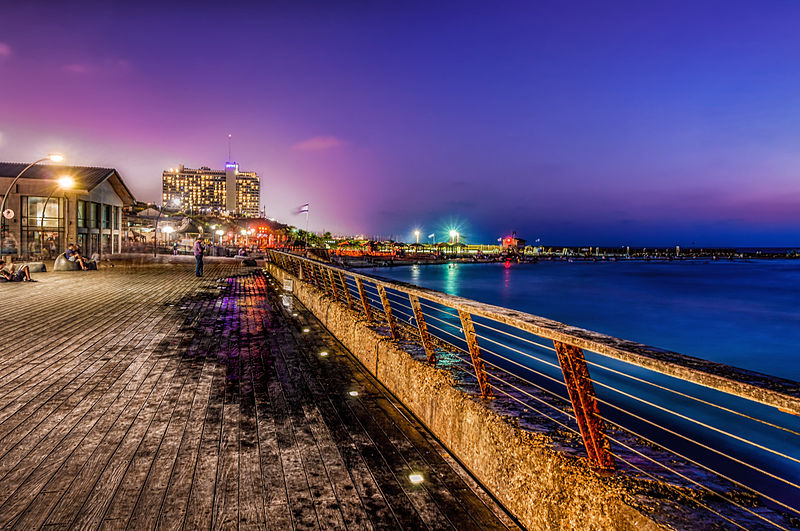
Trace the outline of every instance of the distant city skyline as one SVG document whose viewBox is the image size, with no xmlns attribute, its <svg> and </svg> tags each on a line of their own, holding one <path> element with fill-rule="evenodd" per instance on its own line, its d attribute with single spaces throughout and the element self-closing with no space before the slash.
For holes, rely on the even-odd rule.
<svg viewBox="0 0 800 531">
<path fill-rule="evenodd" d="M 232 159 L 261 176 L 261 199 L 269 217 L 304 227 L 304 218 L 292 214 L 299 205 L 310 202 L 310 230 L 357 234 L 395 234 L 413 242 L 415 229 L 426 235 L 456 227 L 467 241 L 490 243 L 512 232 L 541 244 L 623 246 L 800 246 L 800 71 L 799 4 L 790 2 L 600 3 L 365 3 L 293 2 L 261 5 L 140 1 L 127 5 L 93 0 L 57 3 L 34 0 L 0 5 L 4 27 L 0 47 L 0 161 L 32 161 L 51 151 L 64 152 L 66 164 L 117 168 L 139 201 L 159 201 L 163 169 L 178 166 L 220 168 L 228 159 L 228 134 L 232 143 Z"/>
</svg>

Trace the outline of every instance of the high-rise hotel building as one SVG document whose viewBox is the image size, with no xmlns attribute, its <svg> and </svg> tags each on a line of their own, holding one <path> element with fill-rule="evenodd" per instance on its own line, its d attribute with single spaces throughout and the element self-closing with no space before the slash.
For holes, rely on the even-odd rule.
<svg viewBox="0 0 800 531">
<path fill-rule="evenodd" d="M 192 213 L 227 213 L 244 217 L 258 217 L 260 204 L 260 181 L 256 172 L 240 171 L 237 163 L 228 162 L 224 170 L 213 170 L 208 167 L 201 167 L 197 169 L 186 168 L 182 165 L 162 172 L 162 198 L 165 204 L 177 199 L 185 210 Z"/>
</svg>

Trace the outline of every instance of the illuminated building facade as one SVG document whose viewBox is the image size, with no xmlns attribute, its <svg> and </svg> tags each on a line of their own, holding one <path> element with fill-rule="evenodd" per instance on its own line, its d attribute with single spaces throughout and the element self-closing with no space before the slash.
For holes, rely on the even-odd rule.
<svg viewBox="0 0 800 531">
<path fill-rule="evenodd" d="M 207 166 L 196 169 L 187 168 L 182 165 L 162 172 L 162 198 L 165 203 L 178 202 L 185 211 L 192 213 L 221 213 L 225 212 L 244 217 L 255 217 L 259 216 L 260 198 L 260 181 L 256 172 L 239 171 L 238 164 L 230 161 L 223 170 L 213 170 Z"/>
</svg>

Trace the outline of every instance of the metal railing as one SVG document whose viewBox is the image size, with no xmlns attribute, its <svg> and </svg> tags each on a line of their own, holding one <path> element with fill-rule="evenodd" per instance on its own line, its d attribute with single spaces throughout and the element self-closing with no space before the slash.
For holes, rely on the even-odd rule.
<svg viewBox="0 0 800 531">
<path fill-rule="evenodd" d="M 517 416 L 521 425 L 531 429 L 562 433 L 568 451 L 583 454 L 597 470 L 624 472 L 642 481 L 654 480 L 737 528 L 793 528 L 800 522 L 800 384 L 607 336 L 510 309 L 489 305 L 404 283 L 372 277 L 291 254 L 269 250 L 267 258 L 283 270 L 329 295 L 403 343 L 418 343 L 425 362 L 452 370 L 466 388 Z"/>
</svg>

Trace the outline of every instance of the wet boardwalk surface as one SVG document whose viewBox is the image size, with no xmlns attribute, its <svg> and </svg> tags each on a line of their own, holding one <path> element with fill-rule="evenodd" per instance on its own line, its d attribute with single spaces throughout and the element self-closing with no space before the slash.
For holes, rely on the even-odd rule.
<svg viewBox="0 0 800 531">
<path fill-rule="evenodd" d="M 351 529 L 502 529 L 512 525 L 417 422 L 368 376 L 302 307 L 283 308 L 267 277 L 232 265 L 207 265 L 205 278 L 195 279 L 190 265 L 35 275 L 40 283 L 0 284 L 0 302 L 5 313 L 0 328 L 0 528 L 201 529 L 205 528 L 282 529 L 346 528 Z M 413 485 L 408 474 L 420 472 L 426 481 Z"/>
</svg>

